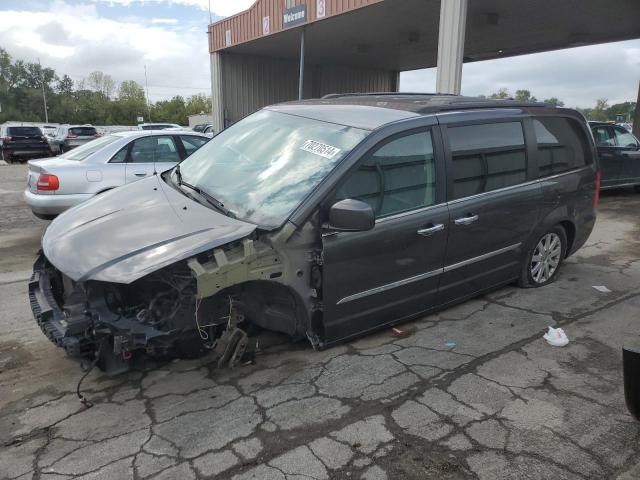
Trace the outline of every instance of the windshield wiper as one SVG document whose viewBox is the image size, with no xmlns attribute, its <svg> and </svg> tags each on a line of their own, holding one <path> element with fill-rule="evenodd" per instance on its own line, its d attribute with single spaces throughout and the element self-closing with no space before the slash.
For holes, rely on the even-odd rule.
<svg viewBox="0 0 640 480">
<path fill-rule="evenodd" d="M 199 187 L 188 183 L 182 180 L 181 176 L 179 176 L 179 185 L 186 187 L 192 190 L 198 194 L 206 200 L 209 204 L 213 206 L 220 211 L 225 215 L 235 219 L 237 216 L 230 210 L 225 207 L 223 203 L 203 190 Z"/>
</svg>

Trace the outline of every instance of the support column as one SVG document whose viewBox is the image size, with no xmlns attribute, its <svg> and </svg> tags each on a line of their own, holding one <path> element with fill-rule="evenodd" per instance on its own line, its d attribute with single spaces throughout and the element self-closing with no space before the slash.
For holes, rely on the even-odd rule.
<svg viewBox="0 0 640 480">
<path fill-rule="evenodd" d="M 301 100 L 303 99 L 304 89 L 304 80 L 305 58 L 305 30 L 304 26 L 301 30 L 300 47 L 299 73 L 299 86 L 298 99 Z"/>
<path fill-rule="evenodd" d="M 212 107 L 213 127 L 216 134 L 221 132 L 225 128 L 224 121 L 224 103 L 223 92 L 222 69 L 222 54 L 218 52 L 210 53 L 211 83 L 211 93 Z"/>
<path fill-rule="evenodd" d="M 464 52 L 465 35 L 467 15 L 468 0 L 441 0 L 439 32 L 437 64 L 437 93 L 454 94 L 460 94 L 462 69 Z"/>
<path fill-rule="evenodd" d="M 638 90 L 638 97 L 635 109 L 633 121 L 633 132 L 636 137 L 636 138 L 640 138 L 640 83 L 639 81 Z"/>
</svg>

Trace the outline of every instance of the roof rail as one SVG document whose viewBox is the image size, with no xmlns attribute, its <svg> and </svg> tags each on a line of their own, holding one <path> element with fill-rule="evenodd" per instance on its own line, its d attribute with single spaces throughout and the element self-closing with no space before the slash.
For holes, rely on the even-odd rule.
<svg viewBox="0 0 640 480">
<path fill-rule="evenodd" d="M 325 95 L 320 98 L 325 99 L 331 99 L 349 97 L 374 96 L 421 96 L 425 97 L 440 96 L 450 96 L 454 97 L 460 95 L 452 94 L 444 94 L 429 92 L 354 92 L 352 93 L 333 93 Z"/>
</svg>

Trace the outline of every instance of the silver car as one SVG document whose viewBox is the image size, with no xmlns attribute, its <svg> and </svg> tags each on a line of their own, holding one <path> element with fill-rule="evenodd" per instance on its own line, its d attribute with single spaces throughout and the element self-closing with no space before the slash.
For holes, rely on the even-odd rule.
<svg viewBox="0 0 640 480">
<path fill-rule="evenodd" d="M 103 136 L 76 148 L 58 157 L 28 162 L 27 186 L 24 193 L 25 200 L 35 215 L 41 218 L 50 219 L 66 210 L 110 189 L 150 176 L 155 172 L 161 172 L 171 168 L 195 151 L 211 139 L 205 135 L 190 131 L 175 132 L 149 131 L 126 131 Z"/>
<path fill-rule="evenodd" d="M 64 153 L 87 143 L 101 136 L 97 129 L 90 125 L 60 125 L 57 130 L 54 137 L 49 141 L 51 149 L 54 154 L 60 153 Z"/>
</svg>

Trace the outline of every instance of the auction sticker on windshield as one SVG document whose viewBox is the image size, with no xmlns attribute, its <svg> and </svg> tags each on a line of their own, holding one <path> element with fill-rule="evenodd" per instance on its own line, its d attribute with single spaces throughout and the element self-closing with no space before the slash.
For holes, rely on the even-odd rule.
<svg viewBox="0 0 640 480">
<path fill-rule="evenodd" d="M 306 140 L 300 149 L 320 156 L 331 159 L 337 155 L 340 151 L 340 149 L 323 143 L 312 140 Z"/>
</svg>

